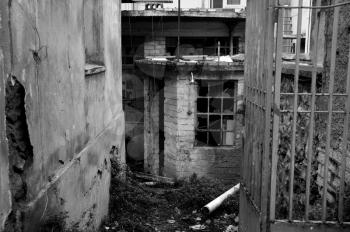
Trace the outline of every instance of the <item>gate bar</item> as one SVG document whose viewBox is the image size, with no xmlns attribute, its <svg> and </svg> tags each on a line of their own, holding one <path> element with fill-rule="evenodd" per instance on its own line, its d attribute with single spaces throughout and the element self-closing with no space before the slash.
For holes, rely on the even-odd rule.
<svg viewBox="0 0 350 232">
<path fill-rule="evenodd" d="M 266 72 L 264 69 L 264 73 L 267 79 L 265 87 L 266 91 L 265 98 L 265 117 L 264 140 L 263 151 L 261 173 L 261 212 L 262 210 L 261 218 L 261 222 L 262 232 L 267 231 L 268 207 L 268 192 L 270 187 L 268 183 L 270 179 L 270 154 L 271 134 L 272 124 L 271 119 L 272 99 L 273 70 L 274 34 L 274 28 L 275 22 L 274 18 L 275 14 L 275 10 L 271 7 L 268 11 L 267 20 L 267 37 L 264 41 L 269 43 L 266 47 L 265 53 L 267 57 L 267 60 L 265 64 Z M 270 0 L 269 3 L 274 3 L 275 5 L 275 0 Z"/>
<path fill-rule="evenodd" d="M 273 8 L 277 8 L 292 9 L 326 9 L 333 8 L 341 6 L 350 4 L 350 1 L 348 1 L 346 2 L 338 3 L 330 5 L 320 6 L 322 5 L 316 6 L 276 6 Z"/>
<path fill-rule="evenodd" d="M 336 93 L 334 93 L 333 96 L 346 97 L 348 96 L 348 94 Z M 329 96 L 329 93 L 315 93 L 315 96 Z M 299 96 L 311 96 L 314 94 L 310 93 L 298 93 Z M 290 95 L 294 95 L 294 93 L 279 93 L 282 95 L 288 96 Z"/>
<path fill-rule="evenodd" d="M 301 8 L 298 8 L 297 29 L 296 53 L 296 63 L 294 81 L 294 97 L 293 114 L 292 135 L 291 150 L 292 148 L 291 155 L 290 168 L 289 191 L 289 216 L 288 218 L 291 222 L 293 219 L 293 205 L 294 183 L 294 172 L 296 145 L 296 127 L 297 117 L 298 99 L 298 95 L 297 95 L 299 87 L 299 76 L 300 54 L 300 48 L 301 32 L 302 12 Z M 298 6 L 302 6 L 302 0 L 299 0 Z"/>
<path fill-rule="evenodd" d="M 272 150 L 271 173 L 271 178 L 270 211 L 270 220 L 273 221 L 275 220 L 276 200 L 276 187 L 277 171 L 279 139 L 279 135 L 280 115 L 278 112 L 274 112 L 273 125 L 273 129 Z M 285 11 L 284 9 L 278 9 L 277 37 L 276 41 L 277 45 L 276 52 L 276 56 L 275 60 L 276 62 L 274 94 L 274 111 L 280 111 L 280 98 L 282 63 L 282 54 L 283 32 L 283 18 Z"/>
<path fill-rule="evenodd" d="M 309 221 L 310 198 L 311 173 L 312 158 L 313 152 L 313 147 L 314 127 L 315 123 L 314 121 L 316 104 L 315 106 L 316 98 L 316 83 L 317 69 L 318 47 L 318 42 L 320 22 L 320 10 L 316 10 L 315 14 L 316 24 L 317 26 L 314 34 L 315 44 L 313 50 L 313 64 L 311 90 L 312 94 L 311 105 L 311 111 L 309 127 L 309 132 L 307 156 L 307 167 L 306 186 L 306 190 L 305 213 L 305 221 Z M 317 6 L 321 5 L 321 0 L 317 0 L 316 5 Z"/>
<path fill-rule="evenodd" d="M 328 120 L 326 136 L 326 149 L 324 169 L 323 182 L 323 186 L 322 207 L 322 221 L 326 222 L 327 214 L 327 200 L 328 178 L 329 159 L 331 136 L 332 122 L 333 100 L 334 87 L 335 71 L 335 66 L 337 45 L 338 27 L 339 17 L 339 13 L 340 9 L 338 8 L 334 8 L 333 29 L 332 37 L 331 54 L 330 78 L 329 86 L 329 90 L 330 96 L 329 94 L 328 111 Z M 339 3 L 339 0 L 336 0 L 336 3 Z"/>
<path fill-rule="evenodd" d="M 347 161 L 347 156 L 348 140 L 349 128 L 348 130 L 349 125 L 350 107 L 350 48 L 349 51 L 348 64 L 347 83 L 346 92 L 348 96 L 347 98 L 346 105 L 346 113 L 344 121 L 344 132 L 342 144 L 342 161 L 340 171 L 340 178 L 341 176 L 340 185 L 339 197 L 338 214 L 338 219 L 340 223 L 343 223 L 343 212 L 344 206 L 343 208 L 344 201 L 344 197 L 345 173 Z"/>
<path fill-rule="evenodd" d="M 313 112 L 318 113 L 327 113 L 328 115 L 329 111 L 325 110 L 316 110 Z M 297 113 L 311 113 L 311 111 L 309 110 L 298 110 Z M 344 114 L 347 112 L 345 111 L 332 111 L 333 114 Z M 280 110 L 280 113 L 289 113 L 292 111 L 288 110 Z"/>
</svg>

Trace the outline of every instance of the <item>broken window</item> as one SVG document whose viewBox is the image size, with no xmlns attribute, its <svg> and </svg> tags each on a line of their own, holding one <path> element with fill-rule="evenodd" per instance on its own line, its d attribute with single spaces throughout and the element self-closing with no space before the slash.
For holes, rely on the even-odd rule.
<svg viewBox="0 0 350 232">
<path fill-rule="evenodd" d="M 204 80 L 199 80 L 198 84 L 197 113 L 196 138 L 196 146 L 234 146 L 235 130 L 235 119 L 237 95 L 237 81 L 231 80 L 210 81 Z"/>
</svg>

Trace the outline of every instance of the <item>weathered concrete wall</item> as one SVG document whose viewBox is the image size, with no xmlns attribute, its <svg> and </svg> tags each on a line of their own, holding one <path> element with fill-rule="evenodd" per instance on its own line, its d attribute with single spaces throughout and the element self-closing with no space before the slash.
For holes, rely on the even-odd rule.
<svg viewBox="0 0 350 232">
<path fill-rule="evenodd" d="M 164 162 L 164 176 L 175 177 L 177 176 L 177 141 L 178 127 L 178 123 L 176 115 L 177 115 L 178 103 L 177 99 L 178 97 L 177 90 L 178 92 L 177 85 L 177 78 L 172 77 L 165 80 L 164 93 L 164 133 L 165 137 Z"/>
<path fill-rule="evenodd" d="M 13 202 L 13 212 L 23 212 L 21 218 L 10 216 L 7 229 L 13 229 L 13 224 L 20 225 L 24 231 L 36 231 L 39 225 L 43 225 L 54 217 L 62 220 L 69 227 L 75 226 L 86 231 L 96 231 L 102 219 L 107 215 L 109 198 L 110 157 L 118 157 L 124 163 L 124 117 L 122 107 L 121 54 L 120 0 L 102 0 L 98 9 L 102 9 L 103 17 L 99 17 L 99 26 L 84 28 L 84 16 L 89 15 L 86 10 L 90 1 L 77 0 L 73 1 L 64 0 L 46 1 L 1 1 L 0 11 L 2 24 L 10 22 L 7 40 L 0 40 L 5 56 L 5 72 L 12 72 L 25 90 L 25 111 L 30 140 L 33 150 L 33 161 L 26 169 L 25 183 L 27 187 L 25 197 L 19 202 Z M 104 49 L 103 60 L 106 72 L 101 74 L 85 77 L 84 72 L 86 43 L 101 43 Z M 7 215 L 8 205 L 8 196 L 1 194 L 1 203 L 5 202 L 5 208 L 1 207 L 1 223 Z M 1 175 L 1 191 L 8 189 L 6 175 Z M 1 164 L 6 168 L 6 152 L 1 152 Z M 96 29 L 104 33 L 98 39 L 94 37 Z M 8 8 L 12 12 L 10 16 L 6 13 Z M 1 165 L 1 172 L 5 170 Z M 11 59 L 13 66 L 9 65 Z"/>
<path fill-rule="evenodd" d="M 158 175 L 160 170 L 160 153 L 159 140 L 160 130 L 164 130 L 160 127 L 160 122 L 162 116 L 160 110 L 160 104 L 163 104 L 160 98 L 160 93 L 161 89 L 157 80 L 151 77 L 146 77 L 144 81 L 144 97 L 145 101 L 144 124 L 144 168 L 145 172 L 147 172 Z"/>
<path fill-rule="evenodd" d="M 4 58 L 8 57 L 10 50 L 10 37 L 9 33 L 7 20 L 9 16 L 8 6 L 7 1 L 0 1 L 0 44 L 6 47 L 0 46 L 0 109 L 0 231 L 4 230 L 5 223 L 9 214 L 11 213 L 12 203 L 10 186 L 9 173 L 9 160 L 8 145 L 6 135 L 5 106 L 5 98 L 6 92 L 5 88 L 6 84 L 6 77 L 8 72 L 11 65 L 11 60 Z"/>
<path fill-rule="evenodd" d="M 235 146 L 229 147 L 203 147 L 195 146 L 195 126 L 197 123 L 196 115 L 197 105 L 197 84 L 191 84 L 189 80 L 191 75 L 190 72 L 184 72 L 180 71 L 176 77 L 168 77 L 165 79 L 164 96 L 164 125 L 165 139 L 164 162 L 164 173 L 166 176 L 179 178 L 191 176 L 194 172 L 199 176 L 205 176 L 211 178 L 216 178 L 225 182 L 236 183 L 239 179 L 242 148 L 240 135 L 243 128 L 241 124 L 242 118 L 237 114 L 236 142 Z M 234 76 L 232 73 L 224 78 L 239 80 L 239 95 L 242 95 L 242 84 L 243 82 L 242 75 Z M 208 74 L 203 73 L 203 78 L 215 80 L 220 80 L 219 74 Z"/>
</svg>

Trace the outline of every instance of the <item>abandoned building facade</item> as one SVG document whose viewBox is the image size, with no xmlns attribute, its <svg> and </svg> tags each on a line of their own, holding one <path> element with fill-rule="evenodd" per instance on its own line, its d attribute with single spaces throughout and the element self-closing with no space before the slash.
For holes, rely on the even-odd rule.
<svg viewBox="0 0 350 232">
<path fill-rule="evenodd" d="M 238 181 L 241 149 L 242 114 L 239 110 L 239 105 L 242 101 L 244 68 L 242 57 L 244 52 L 245 28 L 245 15 L 244 8 L 237 4 L 237 9 L 213 9 L 201 8 L 201 2 L 205 6 L 207 1 L 193 1 L 199 4 L 190 9 L 186 9 L 186 0 L 181 8 L 181 29 L 178 33 L 178 17 L 177 9 L 168 7 L 165 2 L 163 8 L 151 9 L 136 7 L 123 7 L 130 10 L 122 10 L 123 58 L 123 86 L 124 108 L 126 115 L 126 138 L 127 156 L 143 167 L 146 172 L 178 178 L 187 177 L 194 174 L 216 178 L 229 182 Z M 183 60 L 178 61 L 175 57 L 179 51 Z M 180 39 L 180 48 L 178 44 L 178 35 Z"/>
<path fill-rule="evenodd" d="M 231 184 L 239 183 L 240 198 L 239 229 L 243 232 L 318 231 L 337 232 L 350 231 L 350 153 L 349 148 L 350 90 L 350 4 L 345 0 L 328 1 L 318 0 L 200 0 L 182 1 L 178 10 L 179 0 L 50 0 L 2 0 L 0 4 L 0 153 L 0 231 L 35 231 L 48 225 L 59 230 L 98 231 L 104 219 L 108 218 L 112 162 L 117 164 L 118 174 L 124 177 L 125 162 L 134 171 L 141 171 L 172 181 L 194 175 L 215 179 Z"/>
</svg>

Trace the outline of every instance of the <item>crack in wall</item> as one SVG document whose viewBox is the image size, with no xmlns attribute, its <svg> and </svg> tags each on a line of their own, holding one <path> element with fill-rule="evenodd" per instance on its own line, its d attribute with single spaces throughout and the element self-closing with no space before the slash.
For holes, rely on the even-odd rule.
<svg viewBox="0 0 350 232">
<path fill-rule="evenodd" d="M 31 145 L 27 122 L 25 107 L 25 88 L 14 76 L 10 76 L 6 83 L 5 111 L 6 119 L 6 135 L 8 140 L 9 156 L 9 164 L 10 168 L 9 170 L 10 186 L 12 197 L 13 207 L 12 211 L 6 223 L 5 231 L 21 231 L 22 229 L 23 213 L 18 209 L 21 203 L 24 203 L 27 199 L 27 190 L 26 175 L 33 161 L 33 146 Z"/>
</svg>

